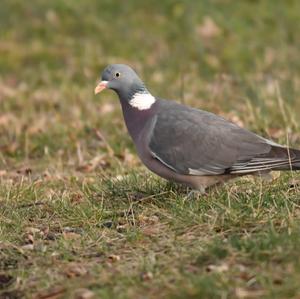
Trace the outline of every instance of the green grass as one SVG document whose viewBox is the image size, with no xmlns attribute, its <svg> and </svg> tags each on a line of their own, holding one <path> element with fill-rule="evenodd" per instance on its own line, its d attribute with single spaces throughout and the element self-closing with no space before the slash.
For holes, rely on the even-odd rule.
<svg viewBox="0 0 300 299">
<path fill-rule="evenodd" d="M 112 92 L 106 92 L 95 98 L 93 91 L 102 69 L 109 63 L 126 63 L 135 67 L 154 95 L 175 99 L 222 115 L 260 134 L 282 143 L 300 147 L 300 79 L 299 1 L 208 1 L 117 1 L 36 0 L 29 3 L 13 0 L 2 0 L 0 13 L 0 298 L 87 298 L 89 290 L 98 298 L 300 298 L 300 212 L 299 174 L 286 173 L 267 183 L 257 178 L 244 178 L 230 183 L 201 198 L 186 199 L 187 190 L 164 181 L 149 173 L 140 163 L 124 126 L 118 101 Z"/>
</svg>

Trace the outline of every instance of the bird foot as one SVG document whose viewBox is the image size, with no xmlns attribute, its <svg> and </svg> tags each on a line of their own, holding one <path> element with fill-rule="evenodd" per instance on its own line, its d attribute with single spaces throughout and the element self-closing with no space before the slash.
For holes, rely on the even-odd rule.
<svg viewBox="0 0 300 299">
<path fill-rule="evenodd" d="M 199 189 L 201 190 L 193 190 L 188 193 L 184 198 L 184 201 L 194 199 L 198 199 L 200 197 L 207 195 L 207 193 L 205 189 L 203 188 Z"/>
<path fill-rule="evenodd" d="M 271 173 L 268 171 L 265 172 L 263 171 L 260 172 L 256 175 L 259 176 L 264 182 L 268 183 L 272 181 L 274 179 L 272 173 Z"/>
</svg>

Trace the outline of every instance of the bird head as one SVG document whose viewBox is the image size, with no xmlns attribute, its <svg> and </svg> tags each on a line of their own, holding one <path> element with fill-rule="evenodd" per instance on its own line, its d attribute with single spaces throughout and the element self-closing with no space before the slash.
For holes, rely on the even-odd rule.
<svg viewBox="0 0 300 299">
<path fill-rule="evenodd" d="M 128 66 L 123 64 L 113 64 L 106 67 L 102 73 L 100 82 L 98 84 L 95 89 L 95 94 L 99 93 L 105 89 L 111 89 L 115 91 L 118 95 L 121 103 L 129 103 L 129 105 L 139 110 L 143 110 L 148 109 L 152 107 L 156 100 L 149 92 L 142 81 L 135 72 L 135 71 Z"/>
<path fill-rule="evenodd" d="M 135 72 L 135 71 L 128 66 L 123 64 L 113 64 L 106 67 L 102 73 L 100 82 L 98 84 L 95 89 L 95 94 L 99 93 L 105 89 L 112 89 L 118 94 L 120 98 L 123 98 L 129 100 L 134 93 L 138 92 L 142 92 L 146 90 L 145 85 Z"/>
</svg>

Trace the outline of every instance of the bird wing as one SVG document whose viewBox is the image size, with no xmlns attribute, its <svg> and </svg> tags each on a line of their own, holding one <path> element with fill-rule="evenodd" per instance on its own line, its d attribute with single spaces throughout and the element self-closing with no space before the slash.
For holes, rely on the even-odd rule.
<svg viewBox="0 0 300 299">
<path fill-rule="evenodd" d="M 280 167 L 289 163 L 287 155 L 278 154 L 277 152 L 273 153 L 272 149 L 276 148 L 287 151 L 286 149 L 275 143 L 259 136 L 232 123 L 214 114 L 204 111 L 192 108 L 173 102 L 160 100 L 160 106 L 157 113 L 155 122 L 150 136 L 149 147 L 151 154 L 169 168 L 181 174 L 200 175 L 214 175 L 228 173 L 247 173 L 268 170 L 276 166 Z"/>
</svg>

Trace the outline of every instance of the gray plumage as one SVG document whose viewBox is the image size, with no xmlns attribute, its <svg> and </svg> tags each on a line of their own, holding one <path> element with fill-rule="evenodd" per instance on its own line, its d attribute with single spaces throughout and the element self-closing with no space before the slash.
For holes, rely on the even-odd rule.
<svg viewBox="0 0 300 299">
<path fill-rule="evenodd" d="M 132 69 L 125 65 L 109 65 L 102 74 L 102 82 L 96 87 L 96 93 L 105 88 L 113 89 L 119 96 L 123 111 L 124 118 L 129 132 L 136 146 L 140 158 L 148 168 L 164 178 L 188 185 L 194 188 L 203 190 L 207 187 L 240 175 L 263 173 L 272 170 L 300 170 L 300 151 L 295 149 L 289 149 L 257 135 L 232 123 L 221 117 L 211 113 L 189 107 L 175 102 L 152 97 L 142 81 Z M 140 103 L 143 99 L 150 102 L 148 106 Z"/>
<path fill-rule="evenodd" d="M 259 136 L 228 121 L 223 118 L 208 112 L 195 109 L 173 102 L 160 100 L 154 128 L 151 137 L 149 147 L 157 159 L 177 172 L 184 174 L 203 175 L 216 175 L 228 173 L 249 173 L 273 169 L 289 169 L 294 166 L 300 167 L 300 152 L 297 150 L 288 150 L 280 145 Z"/>
</svg>

